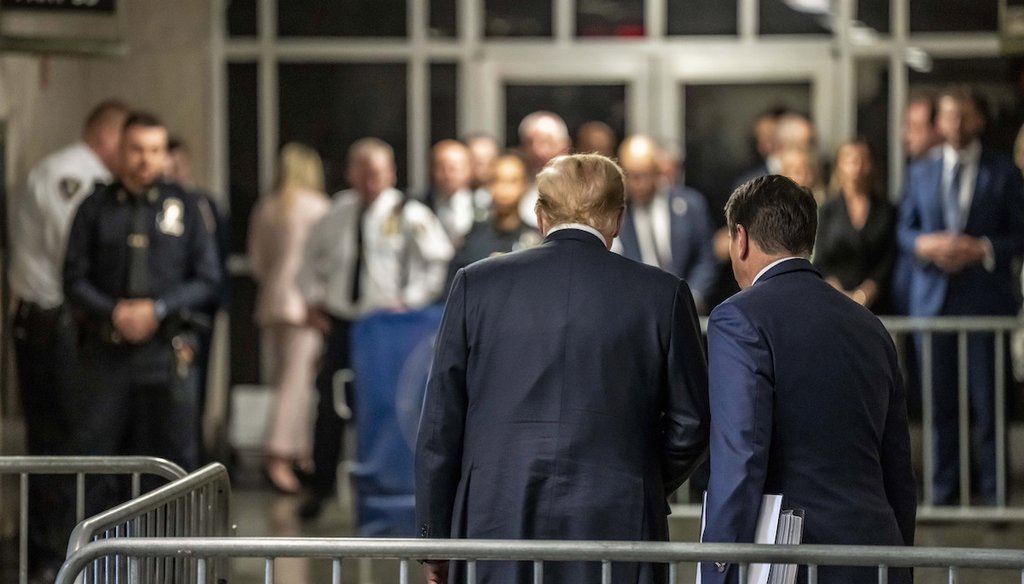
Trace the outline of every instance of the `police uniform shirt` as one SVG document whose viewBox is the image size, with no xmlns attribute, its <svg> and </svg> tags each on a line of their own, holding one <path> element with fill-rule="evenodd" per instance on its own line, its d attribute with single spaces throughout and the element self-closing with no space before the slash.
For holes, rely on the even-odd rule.
<svg viewBox="0 0 1024 584">
<path fill-rule="evenodd" d="M 453 249 L 445 229 L 430 209 L 418 201 L 407 200 L 399 190 L 389 189 L 380 194 L 363 213 L 361 195 L 354 190 L 345 190 L 334 195 L 331 209 L 309 236 L 298 280 L 300 289 L 309 304 L 323 307 L 334 316 L 351 320 L 373 310 L 395 307 L 401 305 L 418 308 L 437 300 L 443 290 L 448 264 L 453 254 Z M 362 257 L 359 293 L 353 293 L 354 275 L 359 251 L 357 247 L 357 222 L 362 219 Z"/>
<path fill-rule="evenodd" d="M 503 231 L 496 229 L 490 221 L 482 221 L 474 224 L 473 228 L 466 237 L 463 247 L 458 250 L 450 265 L 448 272 L 448 282 L 449 286 L 458 270 L 475 262 L 496 255 L 517 251 L 534 247 L 542 243 L 542 237 L 536 229 L 522 223 L 516 228 L 510 231 Z"/>
<path fill-rule="evenodd" d="M 435 204 L 437 217 L 444 227 L 452 242 L 461 242 L 466 235 L 473 227 L 475 219 L 475 203 L 473 193 L 467 189 L 463 189 L 454 193 L 451 197 L 438 199 Z"/>
<path fill-rule="evenodd" d="M 64 271 L 65 289 L 69 301 L 95 319 L 108 320 L 119 299 L 131 297 L 127 289 L 133 248 L 146 245 L 148 253 L 147 293 L 141 296 L 158 302 L 164 314 L 176 314 L 186 309 L 199 310 L 213 299 L 221 278 L 214 242 L 203 221 L 196 196 L 175 185 L 157 184 L 138 195 L 129 194 L 118 182 L 99 190 L 81 204 L 72 225 Z M 137 204 L 145 205 L 145 234 L 132 233 L 133 214 Z"/>
<path fill-rule="evenodd" d="M 62 272 L 69 229 L 76 210 L 81 203 L 94 189 L 97 183 L 110 183 L 111 175 L 95 153 L 85 143 L 79 142 L 53 153 L 36 166 L 29 175 L 26 186 L 17 200 L 11 217 L 12 259 L 9 273 L 11 290 L 15 297 L 38 304 L 41 308 L 53 308 L 63 303 Z"/>
</svg>

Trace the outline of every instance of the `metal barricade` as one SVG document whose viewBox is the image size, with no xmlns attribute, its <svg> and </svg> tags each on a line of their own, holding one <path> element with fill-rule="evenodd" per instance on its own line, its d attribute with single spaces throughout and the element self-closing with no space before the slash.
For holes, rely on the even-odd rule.
<svg viewBox="0 0 1024 584">
<path fill-rule="evenodd" d="M 753 563 L 795 564 L 808 566 L 808 583 L 817 584 L 819 566 L 859 566 L 878 567 L 878 582 L 887 583 L 889 568 L 940 568 L 948 571 L 948 583 L 956 583 L 960 569 L 1012 570 L 1024 582 L 1024 551 L 962 548 L 926 548 L 875 546 L 773 545 L 571 541 L 380 539 L 362 538 L 312 539 L 286 538 L 233 538 L 161 539 L 115 539 L 88 544 L 69 558 L 58 575 L 57 584 L 71 584 L 84 569 L 105 557 L 128 557 L 127 569 L 117 582 L 154 581 L 145 578 L 145 564 L 156 559 L 187 559 L 195 562 L 196 581 L 203 584 L 207 562 L 232 558 L 264 558 L 266 563 L 264 583 L 274 583 L 274 560 L 278 558 L 302 558 L 330 560 L 332 564 L 332 583 L 341 584 L 343 561 L 357 559 L 394 560 L 399 562 L 399 582 L 409 583 L 411 562 L 425 559 L 466 561 L 466 583 L 475 584 L 478 563 L 488 561 L 525 561 L 533 563 L 534 583 L 543 583 L 545 564 L 549 562 L 579 561 L 600 563 L 602 584 L 611 584 L 612 564 L 618 562 L 662 563 L 669 567 L 669 584 L 679 583 L 680 564 L 700 562 L 726 562 L 740 565 L 740 581 L 744 581 L 746 565 Z"/>
<path fill-rule="evenodd" d="M 1007 467 L 1008 415 L 1006 404 L 1008 382 L 1006 357 L 1011 335 L 1024 326 L 1024 322 L 1015 317 L 987 317 L 948 316 L 930 318 L 884 317 L 880 319 L 895 340 L 905 336 L 920 334 L 922 338 L 922 353 L 920 360 L 922 411 L 921 433 L 923 476 L 917 477 L 923 486 L 923 499 L 918 510 L 918 521 L 974 520 L 979 521 L 1024 521 L 1024 508 L 1009 506 L 1006 487 L 1011 473 Z M 974 333 L 989 333 L 993 335 L 994 351 L 995 433 L 997 493 L 994 506 L 971 505 L 971 458 L 970 403 L 968 395 L 968 335 Z M 957 335 L 959 430 L 960 504 L 956 506 L 938 506 L 934 504 L 934 451 L 932 425 L 934 379 L 932 371 L 934 337 L 939 334 L 953 334 Z M 675 498 L 672 507 L 673 513 L 683 517 L 700 517 L 700 506 L 689 501 L 685 492 Z M 701 321 L 702 330 L 706 335 L 708 318 L 704 317 Z"/>
<path fill-rule="evenodd" d="M 81 550 L 98 542 L 112 542 L 116 545 L 141 538 L 167 538 L 171 541 L 181 541 L 177 538 L 220 537 L 232 535 L 233 529 L 230 523 L 231 486 L 226 468 L 218 463 L 211 463 L 196 471 L 163 486 L 80 522 L 72 532 L 68 546 L 68 557 L 75 556 Z M 125 556 L 114 556 L 97 560 L 85 574 L 84 583 L 107 582 L 219 582 L 226 578 L 226 562 L 204 563 L 197 573 L 194 560 L 184 557 L 165 557 L 163 561 L 135 562 L 130 570 L 138 579 L 124 580 L 130 569 Z"/>
<path fill-rule="evenodd" d="M 20 475 L 19 512 L 19 535 L 18 570 L 20 584 L 25 584 L 28 579 L 28 566 L 27 557 L 29 518 L 29 483 L 31 475 L 76 475 L 76 489 L 75 500 L 76 510 L 75 521 L 81 521 L 85 514 L 85 478 L 90 475 L 131 475 L 131 497 L 138 497 L 141 489 L 141 476 L 146 475 L 155 476 L 169 481 L 183 477 L 187 474 L 181 467 L 165 459 L 138 456 L 128 457 L 22 456 L 0 456 L 0 475 Z"/>
</svg>

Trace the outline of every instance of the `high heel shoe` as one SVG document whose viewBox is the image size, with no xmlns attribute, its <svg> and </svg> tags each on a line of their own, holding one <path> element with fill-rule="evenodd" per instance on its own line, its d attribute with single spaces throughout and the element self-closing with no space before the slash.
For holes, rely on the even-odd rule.
<svg viewBox="0 0 1024 584">
<path fill-rule="evenodd" d="M 269 483 L 279 492 L 283 494 L 295 494 L 299 492 L 301 488 L 301 484 L 293 469 L 292 462 L 290 459 L 276 456 L 270 456 L 265 460 L 263 472 Z"/>
</svg>

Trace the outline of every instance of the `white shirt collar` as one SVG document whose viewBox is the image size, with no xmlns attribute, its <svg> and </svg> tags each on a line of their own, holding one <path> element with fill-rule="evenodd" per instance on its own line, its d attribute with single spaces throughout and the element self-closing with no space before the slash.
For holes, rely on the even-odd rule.
<svg viewBox="0 0 1024 584">
<path fill-rule="evenodd" d="M 752 286 L 767 272 L 772 268 L 786 261 L 797 259 L 807 259 L 799 256 L 791 256 L 789 257 L 781 258 L 769 264 L 759 271 L 753 280 L 750 286 Z"/>
<path fill-rule="evenodd" d="M 965 166 L 974 164 L 979 160 L 981 151 L 981 145 L 980 141 L 976 139 L 970 143 L 963 149 L 958 151 L 948 144 L 943 145 L 942 150 L 943 155 L 947 168 L 951 168 L 953 163 L 959 161 Z"/>
<path fill-rule="evenodd" d="M 603 245 L 607 245 L 604 236 L 596 229 L 588 225 L 577 223 L 567 223 L 565 224 L 560 224 L 553 227 L 548 230 L 548 235 L 549 235 L 557 231 L 568 229 L 575 229 L 587 232 L 598 238 Z"/>
</svg>

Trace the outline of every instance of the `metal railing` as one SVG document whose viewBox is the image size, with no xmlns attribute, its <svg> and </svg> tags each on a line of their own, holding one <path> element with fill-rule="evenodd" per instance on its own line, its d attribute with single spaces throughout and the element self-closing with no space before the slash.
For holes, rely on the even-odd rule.
<svg viewBox="0 0 1024 584">
<path fill-rule="evenodd" d="M 207 562 L 237 558 L 263 558 L 265 562 L 264 583 L 274 583 L 274 561 L 278 558 L 324 559 L 332 562 L 332 583 L 341 584 L 343 562 L 347 560 L 393 560 L 399 562 L 399 583 L 409 583 L 411 563 L 420 560 L 465 560 L 466 583 L 476 583 L 478 562 L 491 561 L 524 561 L 533 563 L 534 583 L 543 583 L 545 564 L 549 562 L 593 562 L 601 564 L 601 584 L 612 583 L 612 565 L 618 561 L 667 564 L 670 584 L 679 583 L 679 564 L 701 562 L 726 562 L 740 565 L 740 581 L 744 581 L 746 566 L 752 563 L 795 564 L 807 565 L 809 584 L 818 583 L 818 568 L 822 566 L 862 566 L 878 568 L 878 582 L 887 583 L 889 568 L 941 568 L 947 570 L 949 583 L 956 582 L 960 569 L 1013 570 L 1024 582 L 1024 551 L 962 548 L 927 548 L 872 546 L 779 545 L 580 541 L 378 539 L 365 538 L 216 538 L 160 539 L 114 539 L 89 544 L 68 558 L 57 577 L 56 584 L 71 584 L 85 568 L 107 557 L 128 557 L 127 569 L 116 582 L 150 582 L 144 575 L 145 564 L 158 559 L 195 561 L 196 582 L 203 584 Z"/>
<path fill-rule="evenodd" d="M 948 316 L 925 318 L 897 317 L 882 317 L 882 322 L 894 339 L 916 334 L 922 336 L 920 366 L 912 364 L 920 373 L 922 410 L 921 433 L 923 476 L 917 477 L 923 486 L 923 500 L 918 510 L 918 520 L 931 520 L 1024 521 L 1024 508 L 1010 506 L 1007 497 L 1007 487 L 1010 471 L 1007 467 L 1006 449 L 1008 434 L 1006 403 L 1008 381 L 1006 355 L 1011 335 L 1024 327 L 1024 321 L 1015 317 L 985 317 Z M 994 348 L 996 481 L 997 485 L 995 506 L 971 505 L 971 449 L 970 403 L 968 395 L 968 335 L 974 333 L 988 333 L 993 335 Z M 935 334 L 953 334 L 957 336 L 959 431 L 960 503 L 956 506 L 935 506 L 933 478 L 934 474 L 933 413 L 933 349 Z M 673 503 L 673 512 L 686 517 L 699 517 L 700 505 L 688 502 Z M 701 319 L 702 332 L 707 333 L 707 317 Z"/>
<path fill-rule="evenodd" d="M 75 475 L 76 480 L 75 499 L 75 521 L 83 521 L 85 514 L 85 476 L 131 476 L 131 497 L 138 497 L 141 489 L 141 476 L 146 475 L 169 480 L 179 479 L 187 474 L 181 467 L 165 459 L 149 457 L 83 457 L 61 456 L 0 456 L 0 475 L 20 475 L 19 510 L 19 541 L 18 564 L 19 584 L 25 584 L 28 579 L 28 572 L 29 488 L 30 475 Z"/>
<path fill-rule="evenodd" d="M 80 522 L 72 532 L 68 545 L 68 556 L 72 557 L 84 548 L 100 542 L 113 542 L 117 545 L 142 538 L 167 538 L 171 541 L 181 541 L 177 538 L 218 537 L 233 535 L 233 528 L 230 522 L 231 486 L 226 468 L 218 463 L 212 463 L 194 472 L 138 497 Z M 126 557 L 116 556 L 97 560 L 86 574 L 84 582 L 121 582 L 129 570 L 139 578 L 130 582 L 217 582 L 226 575 L 227 567 L 225 562 L 213 562 L 196 572 L 194 560 L 182 557 L 136 564 L 130 569 Z M 191 578 L 196 573 L 201 574 L 196 581 Z"/>
</svg>

